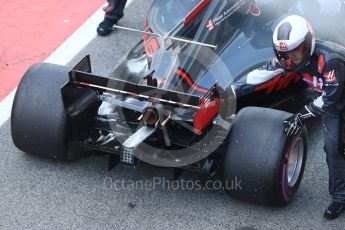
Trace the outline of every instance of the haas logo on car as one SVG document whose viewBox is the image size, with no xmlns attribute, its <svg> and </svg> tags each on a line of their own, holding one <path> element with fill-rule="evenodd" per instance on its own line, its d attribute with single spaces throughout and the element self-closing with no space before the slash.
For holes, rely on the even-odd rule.
<svg viewBox="0 0 345 230">
<path fill-rule="evenodd" d="M 215 27 L 212 21 L 213 20 L 209 20 L 206 25 L 206 28 L 210 31 L 214 29 Z"/>
</svg>

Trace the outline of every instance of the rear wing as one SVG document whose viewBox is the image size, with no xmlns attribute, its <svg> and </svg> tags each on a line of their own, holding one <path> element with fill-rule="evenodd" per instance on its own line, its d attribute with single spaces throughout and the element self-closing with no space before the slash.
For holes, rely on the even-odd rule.
<svg viewBox="0 0 345 230">
<path fill-rule="evenodd" d="M 220 105 L 218 83 L 215 84 L 205 95 L 200 97 L 195 95 L 187 94 L 171 90 L 161 89 L 156 87 L 141 85 L 126 81 L 117 79 L 108 78 L 92 74 L 91 71 L 91 64 L 89 54 L 69 72 L 70 83 L 76 85 L 83 87 L 89 87 L 101 92 L 106 92 L 123 95 L 123 96 L 132 97 L 147 101 L 178 107 L 195 110 L 196 112 L 193 117 L 194 127 L 197 133 L 202 131 L 213 119 L 219 112 L 219 103 Z"/>
</svg>

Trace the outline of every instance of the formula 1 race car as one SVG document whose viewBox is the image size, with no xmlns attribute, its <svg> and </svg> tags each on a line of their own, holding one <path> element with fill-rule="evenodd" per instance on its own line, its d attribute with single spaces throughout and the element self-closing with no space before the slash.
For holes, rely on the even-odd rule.
<svg viewBox="0 0 345 230">
<path fill-rule="evenodd" d="M 301 0 L 286 1 L 264 0 L 154 0 L 144 22 L 143 39 L 129 51 L 124 61 L 108 76 L 97 76 L 91 72 L 90 56 L 86 57 L 71 70 L 66 67 L 45 63 L 33 65 L 25 74 L 18 88 L 13 105 L 11 121 L 12 137 L 15 145 L 22 151 L 45 158 L 68 161 L 82 157 L 80 149 L 108 153 L 111 167 L 118 163 L 134 165 L 142 161 L 153 165 L 176 168 L 176 177 L 181 170 L 191 170 L 211 176 L 220 171 L 224 182 L 241 181 L 241 189 L 227 189 L 228 194 L 236 198 L 268 205 L 287 205 L 296 193 L 303 175 L 307 151 L 307 134 L 305 128 L 293 137 L 286 137 L 283 133 L 283 121 L 312 99 L 314 92 L 296 73 L 256 76 L 247 74 L 273 59 L 272 40 L 273 30 L 279 21 L 287 15 L 296 14 L 304 16 L 311 22 L 319 38 L 344 44 L 345 10 L 343 1 Z M 319 91 L 317 79 L 308 83 Z"/>
</svg>

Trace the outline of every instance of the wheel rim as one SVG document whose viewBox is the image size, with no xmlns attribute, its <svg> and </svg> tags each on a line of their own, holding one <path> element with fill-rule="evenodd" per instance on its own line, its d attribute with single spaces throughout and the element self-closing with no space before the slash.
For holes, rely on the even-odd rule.
<svg viewBox="0 0 345 230">
<path fill-rule="evenodd" d="M 302 170 L 303 160 L 304 149 L 303 140 L 301 137 L 297 137 L 295 138 L 294 138 L 290 146 L 290 149 L 288 154 L 287 171 L 287 175 L 286 173 L 288 185 L 290 187 L 294 187 L 298 180 L 300 176 Z"/>
</svg>

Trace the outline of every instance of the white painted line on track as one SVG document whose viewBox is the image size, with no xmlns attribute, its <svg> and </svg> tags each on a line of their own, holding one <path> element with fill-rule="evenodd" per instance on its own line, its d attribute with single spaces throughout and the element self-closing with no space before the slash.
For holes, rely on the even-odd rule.
<svg viewBox="0 0 345 230">
<path fill-rule="evenodd" d="M 58 48 L 43 62 L 56 64 L 61 65 L 67 65 L 73 58 L 77 54 L 93 40 L 97 36 L 96 29 L 98 25 L 102 20 L 104 16 L 103 6 L 98 10 L 82 25 Z"/>
<path fill-rule="evenodd" d="M 85 47 L 97 36 L 96 29 L 99 23 L 103 20 L 104 14 L 103 7 L 101 7 L 74 32 L 70 37 L 66 39 L 64 43 L 51 54 L 44 62 L 48 63 L 52 63 L 62 65 L 66 65 Z M 0 127 L 10 118 L 13 101 L 17 88 L 16 88 L 0 102 Z M 126 8 L 130 6 L 135 0 L 128 0 L 127 3 Z"/>
<path fill-rule="evenodd" d="M 14 89 L 11 93 L 4 98 L 0 103 L 0 126 L 2 126 L 10 117 L 12 105 L 16 91 L 16 89 Z"/>
</svg>

